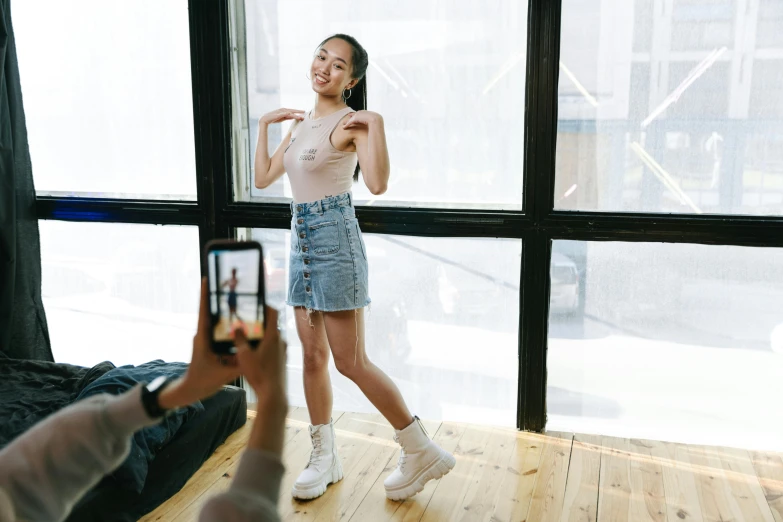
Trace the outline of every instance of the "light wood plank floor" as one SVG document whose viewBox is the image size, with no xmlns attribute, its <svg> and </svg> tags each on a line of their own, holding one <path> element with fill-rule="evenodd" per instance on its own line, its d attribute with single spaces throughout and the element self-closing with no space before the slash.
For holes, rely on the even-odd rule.
<svg viewBox="0 0 783 522">
<path fill-rule="evenodd" d="M 380 415 L 338 414 L 335 418 L 339 447 L 346 478 L 318 499 L 308 502 L 295 502 L 290 495 L 291 485 L 309 457 L 310 447 L 307 411 L 300 407 L 289 412 L 284 457 L 286 468 L 279 505 L 284 520 L 311 521 L 447 521 L 530 522 L 613 521 L 783 522 L 783 455 L 726 448 L 693 446 L 651 441 L 563 433 L 531 434 L 508 429 L 449 423 L 424 423 L 432 437 L 457 456 L 457 468 L 440 481 L 428 484 L 423 492 L 406 502 L 390 502 L 384 496 L 383 480 L 396 465 L 398 453 L 390 428 Z M 229 487 L 251 427 L 254 411 L 249 411 L 249 422 L 226 441 L 176 496 L 141 520 L 146 521 L 195 521 L 203 501 Z"/>
</svg>

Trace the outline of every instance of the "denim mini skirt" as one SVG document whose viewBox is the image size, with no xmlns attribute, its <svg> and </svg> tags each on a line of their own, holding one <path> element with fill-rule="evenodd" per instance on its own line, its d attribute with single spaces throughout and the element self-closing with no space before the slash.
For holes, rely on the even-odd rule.
<svg viewBox="0 0 783 522">
<path fill-rule="evenodd" d="M 291 250 L 289 260 L 289 280 L 287 304 L 296 307 L 303 307 L 310 311 L 332 312 L 354 310 L 365 307 L 371 303 L 368 293 L 368 265 L 365 245 L 355 212 L 350 192 L 311 203 L 292 203 Z"/>
</svg>

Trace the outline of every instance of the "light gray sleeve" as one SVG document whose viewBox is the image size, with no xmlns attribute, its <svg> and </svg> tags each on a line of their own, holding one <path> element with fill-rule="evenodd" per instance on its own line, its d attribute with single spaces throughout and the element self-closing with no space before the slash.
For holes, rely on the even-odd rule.
<svg viewBox="0 0 783 522">
<path fill-rule="evenodd" d="M 118 468 L 129 454 L 131 436 L 134 432 L 159 421 L 148 417 L 141 404 L 141 385 L 119 396 L 101 395 L 80 401 L 56 413 L 36 425 L 0 451 L 0 488 L 10 498 L 15 515 L 18 519 L 60 521 L 66 518 L 78 500 L 107 474 Z"/>
<path fill-rule="evenodd" d="M 279 456 L 256 449 L 247 449 L 242 457 L 236 474 L 229 490 L 209 500 L 201 512 L 199 522 L 277 522 L 281 520 L 278 512 L 277 505 L 284 468 Z"/>
</svg>

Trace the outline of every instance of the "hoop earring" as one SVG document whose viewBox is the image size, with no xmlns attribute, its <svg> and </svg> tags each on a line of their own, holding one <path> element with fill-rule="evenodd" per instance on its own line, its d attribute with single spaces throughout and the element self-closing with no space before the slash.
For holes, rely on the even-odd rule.
<svg viewBox="0 0 783 522">
<path fill-rule="evenodd" d="M 347 91 L 348 91 L 348 96 L 345 95 L 345 91 L 343 93 L 343 100 L 346 101 L 351 97 L 352 93 L 352 88 L 350 89 L 345 90 Z"/>
<path fill-rule="evenodd" d="M 305 74 L 307 75 L 305 75 L 308 80 L 311 80 L 311 76 L 310 78 L 309 73 L 309 72 Z"/>
</svg>

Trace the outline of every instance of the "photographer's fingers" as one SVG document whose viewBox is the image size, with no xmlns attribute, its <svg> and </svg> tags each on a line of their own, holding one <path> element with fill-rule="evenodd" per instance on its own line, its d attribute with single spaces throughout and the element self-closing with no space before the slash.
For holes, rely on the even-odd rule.
<svg viewBox="0 0 783 522">
<path fill-rule="evenodd" d="M 234 343 L 237 350 L 237 355 L 243 352 L 246 352 L 252 350 L 251 346 L 250 346 L 244 329 L 240 327 L 234 330 Z"/>
<path fill-rule="evenodd" d="M 274 355 L 282 359 L 286 359 L 287 345 L 285 335 L 285 331 L 280 328 L 278 322 L 279 318 L 279 314 L 277 310 L 268 306 L 266 307 L 267 321 L 265 332 L 265 340 L 269 339 L 269 344 L 263 348 L 266 350 L 278 350 L 282 353 L 275 353 Z"/>
<path fill-rule="evenodd" d="M 207 279 L 206 277 L 202 277 L 201 286 L 201 295 L 197 331 L 197 336 L 209 336 L 210 323 L 209 302 L 209 295 Z"/>
<path fill-rule="evenodd" d="M 276 309 L 266 305 L 265 310 L 265 322 L 266 320 L 265 329 L 265 338 L 267 338 L 271 335 L 275 335 L 277 334 L 279 315 L 278 311 Z"/>
<path fill-rule="evenodd" d="M 217 356 L 219 363 L 223 366 L 227 368 L 231 368 L 235 369 L 239 368 L 240 363 L 236 354 L 225 355 L 219 355 Z"/>
<path fill-rule="evenodd" d="M 275 308 L 266 307 L 266 325 L 263 339 L 256 348 L 250 346 L 244 333 L 237 330 L 235 340 L 240 368 L 242 372 L 250 382 L 261 382 L 261 380 L 278 379 L 280 361 L 285 359 L 286 344 L 282 339 L 277 327 L 279 314 Z"/>
</svg>

